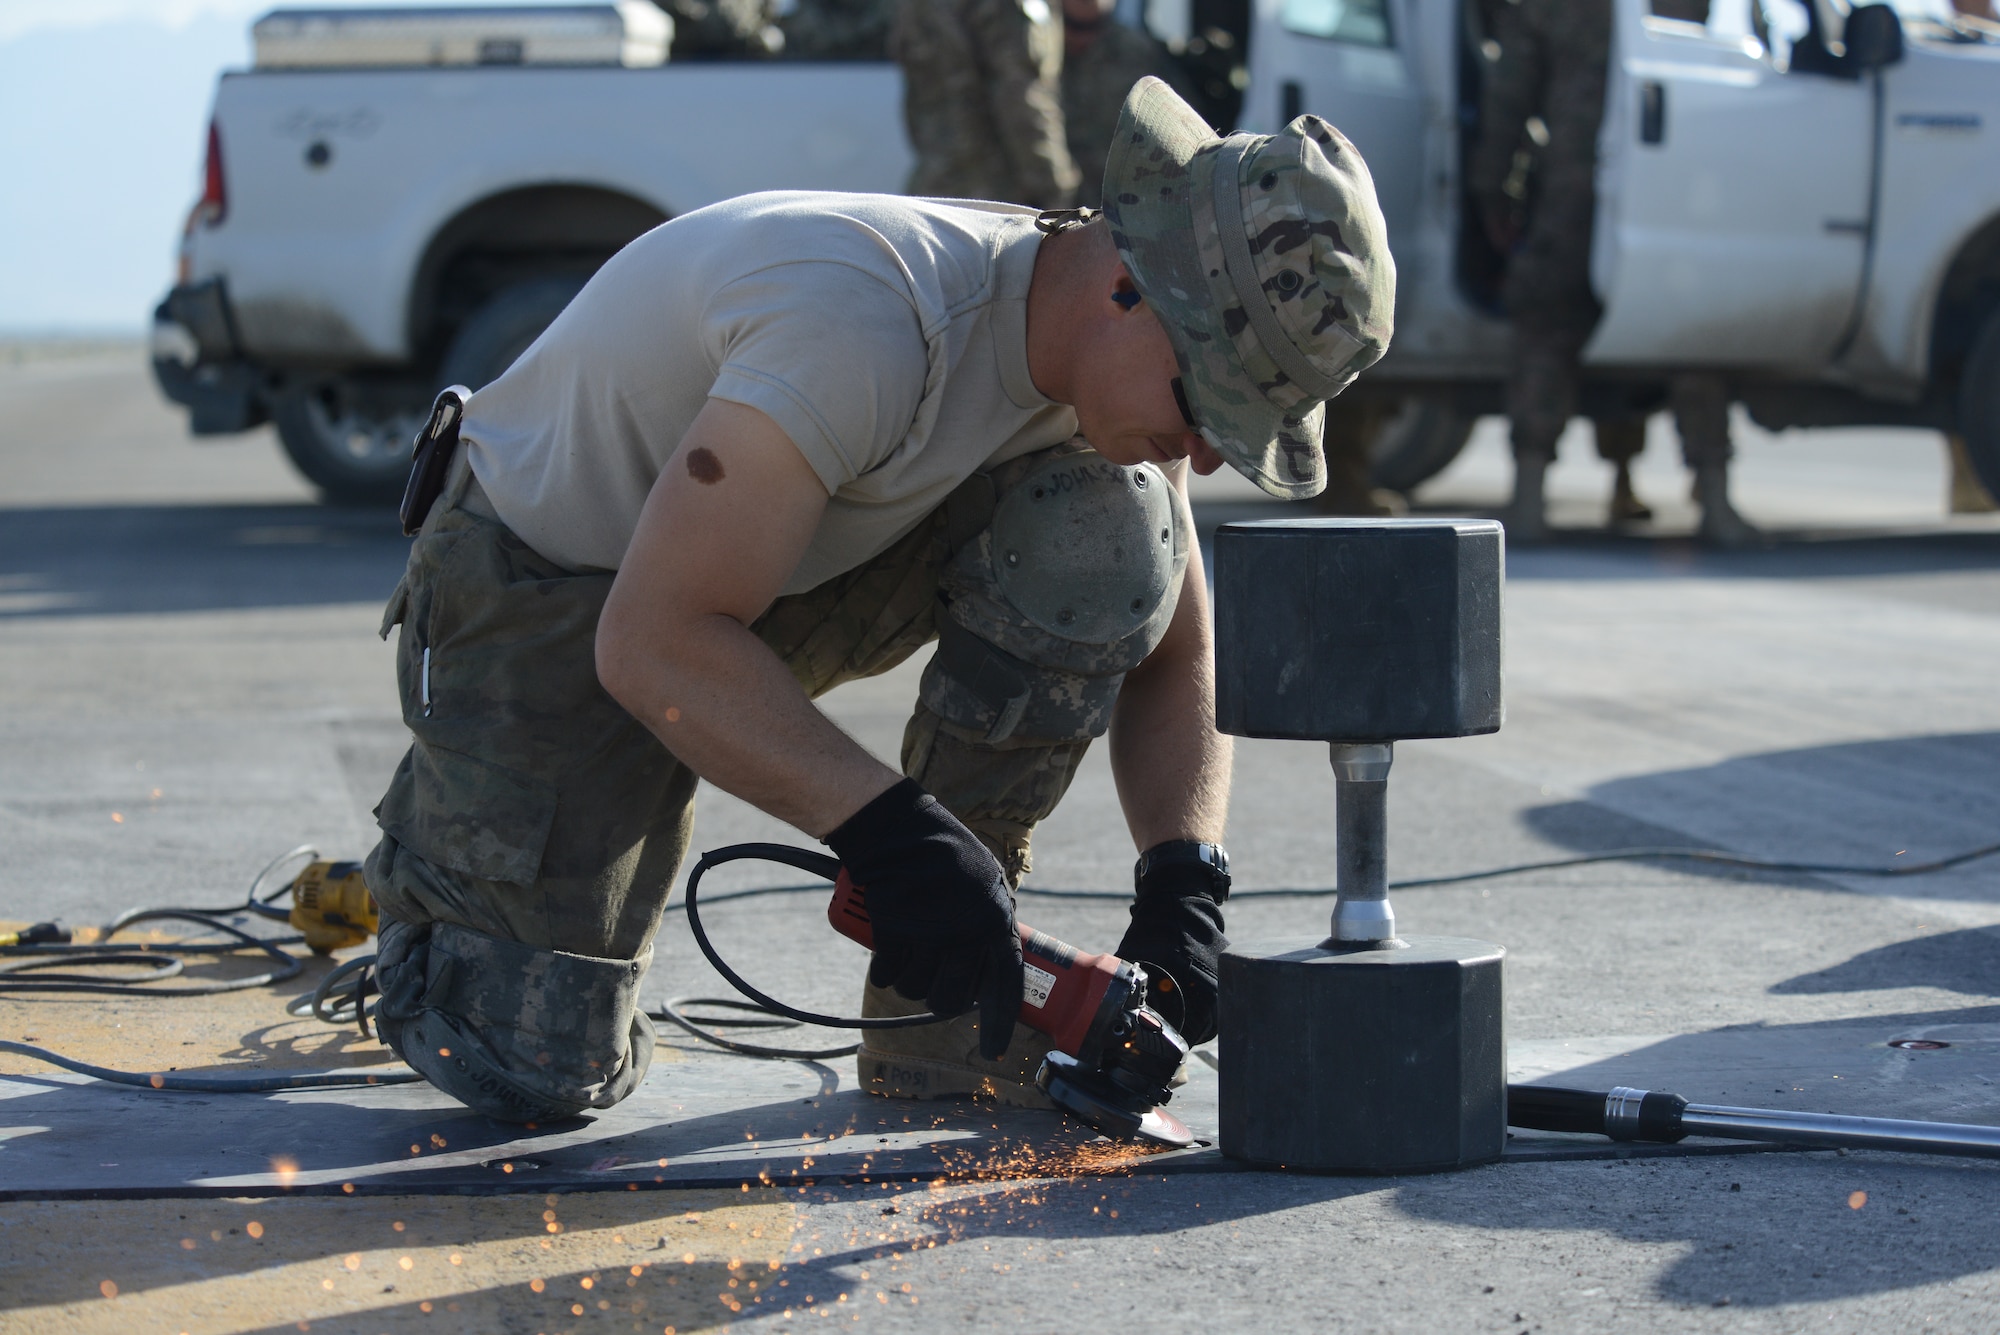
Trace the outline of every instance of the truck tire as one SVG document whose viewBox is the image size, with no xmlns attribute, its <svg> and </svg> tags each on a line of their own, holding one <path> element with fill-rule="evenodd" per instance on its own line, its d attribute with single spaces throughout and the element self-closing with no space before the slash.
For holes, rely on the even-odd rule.
<svg viewBox="0 0 2000 1335">
<path fill-rule="evenodd" d="M 571 302 L 587 280 L 580 276 L 553 276 L 523 281 L 503 289 L 473 311 L 455 333 L 441 366 L 441 384 L 461 384 L 476 391 L 501 376 Z"/>
<path fill-rule="evenodd" d="M 276 399 L 272 414 L 285 451 L 302 474 L 318 487 L 324 499 L 331 504 L 366 507 L 393 506 L 399 502 L 410 470 L 413 440 L 426 421 L 428 405 L 416 402 L 400 408 L 365 399 L 343 381 L 335 380 L 291 386 Z"/>
<path fill-rule="evenodd" d="M 1446 400 L 1412 396 L 1385 423 L 1370 447 L 1372 485 L 1408 494 L 1452 463 L 1462 451 L 1476 420 Z"/>
<path fill-rule="evenodd" d="M 1990 495 L 2000 496 L 2000 310 L 1988 315 L 1961 369 L 1958 414 L 1959 430 L 1964 439 L 1971 464 Z"/>
</svg>

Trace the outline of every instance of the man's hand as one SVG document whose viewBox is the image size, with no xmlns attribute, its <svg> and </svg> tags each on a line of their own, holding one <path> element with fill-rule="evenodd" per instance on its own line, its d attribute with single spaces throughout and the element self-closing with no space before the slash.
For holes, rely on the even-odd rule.
<svg viewBox="0 0 2000 1335">
<path fill-rule="evenodd" d="M 861 891 L 875 941 L 869 981 L 913 1000 L 923 1000 L 936 1015 L 953 1016 L 979 1006 L 980 1054 L 990 1060 L 1005 1054 L 1023 996 L 1023 962 L 1011 895 L 999 864 L 976 838 L 915 781 L 907 779 L 878 796 L 824 839 Z"/>
<path fill-rule="evenodd" d="M 649 496 L 600 618 L 596 647 L 599 679 L 609 693 L 698 775 L 818 838 L 900 779 L 814 709 L 786 666 L 747 628 L 779 595 L 813 537 L 828 499 L 824 486 L 790 439 L 768 415 L 746 406 L 712 398 L 698 415 Z"/>
<path fill-rule="evenodd" d="M 1119 958 L 1142 964 L 1149 974 L 1149 999 L 1193 1047 L 1216 1037 L 1220 954 L 1226 947 L 1221 908 L 1231 887 L 1226 859 L 1214 845 L 1177 841 L 1152 848 L 1138 861 L 1132 920 L 1116 952 Z"/>
</svg>

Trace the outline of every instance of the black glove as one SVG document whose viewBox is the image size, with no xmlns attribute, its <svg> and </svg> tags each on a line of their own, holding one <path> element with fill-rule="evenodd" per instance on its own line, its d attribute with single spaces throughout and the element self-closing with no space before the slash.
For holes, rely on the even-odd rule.
<svg viewBox="0 0 2000 1335">
<path fill-rule="evenodd" d="M 996 1060 L 1008 1047 L 1023 996 L 1023 964 L 1012 896 L 1001 866 L 971 832 L 913 780 L 907 778 L 869 803 L 825 838 L 862 894 L 875 939 L 869 981 L 924 1003 L 938 1016 L 953 1016 L 978 1006 L 981 1055 Z"/>
<path fill-rule="evenodd" d="M 1216 1037 L 1220 955 L 1227 946 L 1220 905 L 1228 898 L 1230 883 L 1227 856 L 1221 846 L 1174 840 L 1147 851 L 1135 867 L 1136 895 L 1129 926 L 1117 950 L 1118 958 L 1142 964 L 1149 976 L 1148 1001 L 1193 1047 Z"/>
</svg>

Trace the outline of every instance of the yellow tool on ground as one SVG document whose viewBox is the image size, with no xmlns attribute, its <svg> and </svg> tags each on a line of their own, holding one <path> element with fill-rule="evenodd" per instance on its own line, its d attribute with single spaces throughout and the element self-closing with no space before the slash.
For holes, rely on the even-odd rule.
<svg viewBox="0 0 2000 1335">
<path fill-rule="evenodd" d="M 321 955 L 366 942 L 377 930 L 379 914 L 364 881 L 360 862 L 314 861 L 301 871 L 292 887 L 291 925 L 301 931 L 309 948 Z"/>
</svg>

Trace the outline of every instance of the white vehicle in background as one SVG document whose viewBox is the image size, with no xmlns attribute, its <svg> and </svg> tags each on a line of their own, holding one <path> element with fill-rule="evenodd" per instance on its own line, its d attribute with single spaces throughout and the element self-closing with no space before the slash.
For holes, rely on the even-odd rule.
<svg viewBox="0 0 2000 1335">
<path fill-rule="evenodd" d="M 610 253 L 661 220 L 738 193 L 779 187 L 895 191 L 908 174 L 899 73 L 889 62 L 713 61 L 662 64 L 656 10 L 627 2 L 524 10 L 408 11 L 370 38 L 339 11 L 279 11 L 258 23 L 259 67 L 222 78 L 210 133 L 206 192 L 189 221 L 180 279 L 156 315 L 155 374 L 199 434 L 240 431 L 271 417 L 296 464 L 333 500 L 370 501 L 399 494 L 413 432 L 438 385 L 483 383 L 512 362 Z M 1591 268 L 1606 311 L 1586 352 L 1585 411 L 1650 410 L 1677 371 L 1718 370 L 1763 426 L 1916 425 L 1963 433 L 1988 487 L 2000 492 L 2000 50 L 1993 29 L 1924 0 L 1848 9 L 1844 0 L 1710 0 L 1706 23 L 1654 16 L 1645 0 L 1616 0 L 1615 52 L 1600 151 L 1600 210 Z M 1407 490 L 1451 462 L 1478 415 L 1501 407 L 1508 331 L 1496 298 L 1501 267 L 1464 195 L 1460 167 L 1475 131 L 1486 39 L 1479 0 L 1149 0 L 1145 21 L 1168 41 L 1249 62 L 1242 128 L 1268 131 L 1309 110 L 1348 132 L 1374 171 L 1401 277 L 1393 349 L 1333 410 L 1376 396 L 1400 405 L 1375 444 L 1377 482 Z"/>
<path fill-rule="evenodd" d="M 1736 396 L 1762 426 L 1916 425 L 1963 433 L 1987 487 L 2000 491 L 2000 58 L 2000 25 L 1957 17 L 1944 0 L 1849 8 L 1842 0 L 1709 0 L 1705 23 L 1655 16 L 1644 0 L 1615 0 L 1615 48 L 1602 135 L 1592 282 L 1606 310 L 1586 350 L 1585 409 L 1657 407 L 1670 373 L 1701 369 L 1726 373 Z M 1486 50 L 1476 0 L 1257 0 L 1243 128 L 1269 131 L 1304 109 L 1326 117 L 1352 137 L 1373 170 L 1399 269 L 1397 328 L 1390 353 L 1351 390 L 1398 397 L 1406 406 L 1395 451 L 1378 457 L 1378 480 L 1408 488 L 1452 459 L 1477 414 L 1500 410 L 1508 331 L 1497 305 L 1500 268 L 1464 190 L 1460 170 L 1474 136 Z"/>
<path fill-rule="evenodd" d="M 366 503 L 395 499 L 409 468 L 410 442 L 442 383 L 484 384 L 514 360 L 610 254 L 665 219 L 741 193 L 778 188 L 897 191 L 909 172 L 898 71 L 890 62 L 664 61 L 671 24 L 660 8 L 640 3 L 478 10 L 276 11 L 256 24 L 257 67 L 221 78 L 209 133 L 204 192 L 186 226 L 178 280 L 154 318 L 154 369 L 167 396 L 189 407 L 195 435 L 238 432 L 273 418 L 290 458 L 331 500 Z"/>
</svg>

